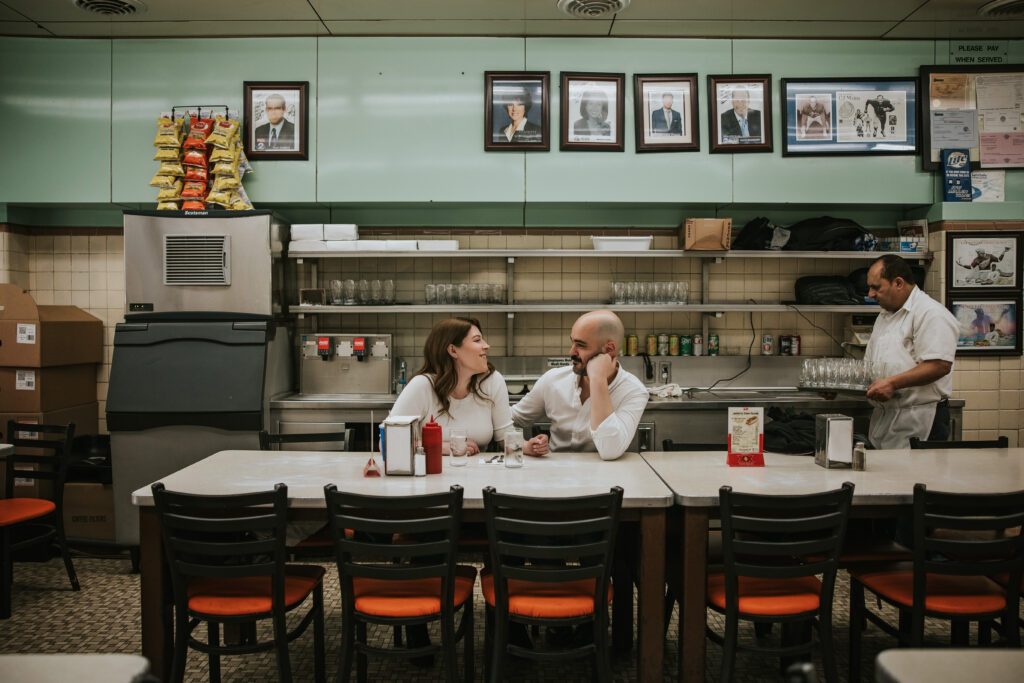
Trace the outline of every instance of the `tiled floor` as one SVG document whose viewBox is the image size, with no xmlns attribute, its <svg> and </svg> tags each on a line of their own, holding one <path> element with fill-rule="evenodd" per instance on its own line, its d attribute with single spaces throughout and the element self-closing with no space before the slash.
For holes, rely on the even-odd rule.
<svg viewBox="0 0 1024 683">
<path fill-rule="evenodd" d="M 75 563 L 83 589 L 77 593 L 71 592 L 60 560 L 40 564 L 20 563 L 15 565 L 13 617 L 0 623 L 0 653 L 117 652 L 140 652 L 139 581 L 126 559 L 77 558 Z M 513 659 L 506 680 L 567 682 L 591 680 L 590 670 L 583 664 L 542 665 Z M 223 659 L 223 680 L 253 683 L 277 680 L 272 652 Z M 372 681 L 443 681 L 441 664 L 426 670 L 393 660 L 370 660 L 368 679 Z M 339 644 L 339 595 L 336 570 L 330 565 L 325 586 L 327 613 L 327 664 L 330 681 L 335 677 Z M 757 683 L 782 680 L 774 659 L 743 653 L 738 660 L 736 682 Z M 846 681 L 848 630 L 846 626 L 848 604 L 845 577 L 841 579 L 836 598 L 836 642 L 841 681 Z M 312 680 L 312 631 L 291 644 L 292 664 L 296 682 Z M 892 646 L 891 640 L 871 625 L 865 635 L 864 680 L 871 680 L 873 661 L 879 650 Z M 674 619 L 665 643 L 665 681 L 675 681 L 678 663 L 677 624 Z M 483 608 L 478 586 L 476 594 L 476 680 L 483 680 Z M 634 657 L 614 658 L 613 673 L 615 681 L 633 681 L 637 677 Z M 206 658 L 190 652 L 186 681 L 207 681 Z M 721 648 L 709 642 L 706 680 L 717 680 Z M 948 629 L 940 622 L 928 622 L 928 637 L 935 645 L 948 641 Z M 741 640 L 753 640 L 752 628 L 741 629 Z M 378 633 L 381 639 L 390 638 L 389 628 Z M 820 657 L 816 654 L 815 662 L 821 678 Z"/>
</svg>

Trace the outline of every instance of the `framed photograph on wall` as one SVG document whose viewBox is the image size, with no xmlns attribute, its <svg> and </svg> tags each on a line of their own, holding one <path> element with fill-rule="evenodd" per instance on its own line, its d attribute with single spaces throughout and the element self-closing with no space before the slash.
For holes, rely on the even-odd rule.
<svg viewBox="0 0 1024 683">
<path fill-rule="evenodd" d="M 244 152 L 249 159 L 270 160 L 308 160 L 308 82 L 260 82 L 246 81 L 243 85 L 244 131 Z"/>
<path fill-rule="evenodd" d="M 1019 356 L 1023 353 L 1017 320 L 1021 310 L 1021 297 L 1019 293 L 1011 296 L 953 295 L 947 297 L 948 306 L 959 322 L 959 334 L 957 344 L 957 355 L 1000 356 Z"/>
<path fill-rule="evenodd" d="M 941 168 L 941 149 L 968 149 L 972 168 L 1024 168 L 1024 64 L 958 65 L 921 65 L 920 76 L 922 95 L 922 169 L 929 170 Z"/>
<path fill-rule="evenodd" d="M 624 73 L 561 72 L 561 123 L 560 150 L 598 151 L 624 151 L 623 123 L 624 119 Z"/>
<path fill-rule="evenodd" d="M 699 124 L 697 96 L 697 74 L 635 74 L 634 79 L 635 126 L 635 144 L 637 152 L 672 152 L 699 151 Z"/>
<path fill-rule="evenodd" d="M 915 155 L 919 149 L 917 80 L 913 78 L 818 78 L 814 79 L 781 79 L 784 119 L 783 156 L 840 155 Z"/>
<path fill-rule="evenodd" d="M 485 136 L 484 149 L 492 151 L 550 150 L 549 122 L 549 90 L 550 72 L 489 72 L 485 73 Z"/>
<path fill-rule="evenodd" d="M 967 290 L 991 292 L 1006 291 L 1020 291 L 1022 262 L 1021 239 L 1022 233 L 1011 231 L 986 231 L 970 232 L 948 231 L 946 235 L 946 274 L 947 290 L 951 293 Z"/>
<path fill-rule="evenodd" d="M 722 76 L 708 75 L 708 88 L 710 139 L 710 153 L 772 152 L 771 75 L 734 75 Z"/>
</svg>

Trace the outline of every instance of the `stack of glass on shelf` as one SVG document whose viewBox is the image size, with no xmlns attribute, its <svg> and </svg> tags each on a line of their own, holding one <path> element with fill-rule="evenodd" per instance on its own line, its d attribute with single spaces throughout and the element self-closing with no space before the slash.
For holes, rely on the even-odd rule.
<svg viewBox="0 0 1024 683">
<path fill-rule="evenodd" d="M 358 281 L 351 279 L 330 281 L 330 305 L 383 305 L 395 303 L 395 283 L 392 279 L 381 280 L 377 279 L 373 280 L 362 279 Z"/>
<path fill-rule="evenodd" d="M 875 380 L 892 375 L 888 363 L 878 362 L 848 358 L 809 358 L 804 360 L 799 379 L 799 387 L 835 391 L 840 390 L 861 392 L 866 390 Z"/>
<path fill-rule="evenodd" d="M 612 304 L 624 305 L 637 304 L 687 304 L 689 288 L 688 282 L 617 282 L 612 282 Z"/>
<path fill-rule="evenodd" d="M 424 288 L 424 300 L 427 305 L 470 304 L 505 304 L 505 286 L 501 284 L 475 283 L 462 283 L 458 284 L 446 283 L 437 283 L 435 284 L 426 284 Z"/>
</svg>

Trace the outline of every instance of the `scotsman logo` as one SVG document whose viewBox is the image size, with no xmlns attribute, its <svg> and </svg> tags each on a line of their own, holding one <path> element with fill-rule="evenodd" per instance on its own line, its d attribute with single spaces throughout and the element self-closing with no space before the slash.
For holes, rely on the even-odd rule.
<svg viewBox="0 0 1024 683">
<path fill-rule="evenodd" d="M 948 155 L 947 163 L 950 168 L 964 168 L 968 163 L 968 155 L 962 152 L 955 152 Z"/>
</svg>

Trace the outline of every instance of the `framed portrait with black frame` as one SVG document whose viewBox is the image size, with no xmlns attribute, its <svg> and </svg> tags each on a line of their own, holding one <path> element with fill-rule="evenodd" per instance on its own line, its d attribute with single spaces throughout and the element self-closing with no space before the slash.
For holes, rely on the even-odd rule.
<svg viewBox="0 0 1024 683">
<path fill-rule="evenodd" d="M 634 74 L 635 130 L 635 152 L 679 152 L 700 151 L 697 82 L 697 74 Z"/>
<path fill-rule="evenodd" d="M 624 73 L 560 72 L 561 100 L 560 149 L 568 151 L 624 151 Z"/>
<path fill-rule="evenodd" d="M 708 91 L 710 138 L 710 153 L 772 152 L 771 75 L 708 75 Z"/>
<path fill-rule="evenodd" d="M 485 73 L 485 136 L 484 149 L 488 151 L 514 151 L 533 150 L 548 151 L 550 147 L 549 120 L 549 92 L 550 72 L 489 72 Z"/>
<path fill-rule="evenodd" d="M 260 82 L 246 81 L 243 85 L 244 129 L 244 150 L 247 158 L 255 160 L 308 160 L 308 100 L 309 82 Z"/>
<path fill-rule="evenodd" d="M 1022 356 L 1022 346 L 1018 320 L 1021 310 L 1021 296 L 1019 292 L 1015 294 L 998 295 L 960 294 L 947 296 L 947 305 L 958 321 L 959 329 L 956 352 L 958 356 L 968 355 L 975 356 Z"/>
<path fill-rule="evenodd" d="M 953 295 L 968 291 L 975 293 L 1021 292 L 1022 257 L 1021 242 L 1023 233 L 1015 231 L 946 231 L 946 283 L 948 295 Z"/>
<path fill-rule="evenodd" d="M 860 155 L 915 155 L 919 149 L 917 79 L 910 78 L 841 78 L 781 79 L 784 115 L 783 156 Z"/>
<path fill-rule="evenodd" d="M 941 168 L 941 149 L 968 149 L 972 168 L 1024 168 L 1024 64 L 998 64 L 994 65 L 928 65 L 920 68 L 922 98 L 922 168 L 927 171 Z"/>
</svg>

